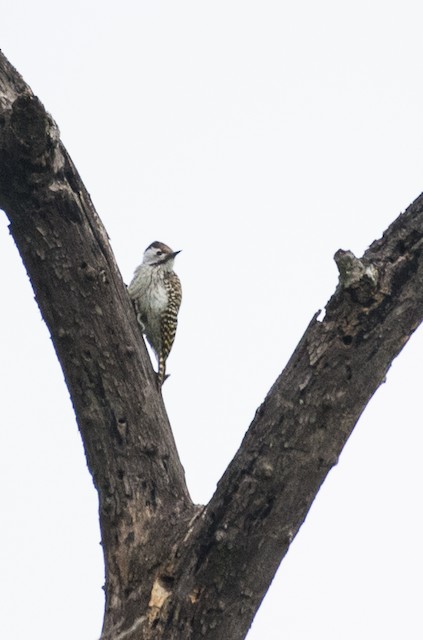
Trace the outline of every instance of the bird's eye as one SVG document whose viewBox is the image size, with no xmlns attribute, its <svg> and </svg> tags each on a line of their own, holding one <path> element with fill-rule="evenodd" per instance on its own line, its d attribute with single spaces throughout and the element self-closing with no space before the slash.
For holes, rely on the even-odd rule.
<svg viewBox="0 0 423 640">
<path fill-rule="evenodd" d="M 162 254 L 162 251 L 158 250 L 157 252 L 156 250 L 156 255 L 159 256 L 163 255 Z"/>
</svg>

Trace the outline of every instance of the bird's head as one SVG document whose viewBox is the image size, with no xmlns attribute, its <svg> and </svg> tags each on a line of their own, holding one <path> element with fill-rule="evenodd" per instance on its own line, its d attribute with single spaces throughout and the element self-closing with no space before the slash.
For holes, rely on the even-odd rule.
<svg viewBox="0 0 423 640">
<path fill-rule="evenodd" d="M 174 251 L 167 245 L 161 242 L 155 241 L 147 247 L 144 253 L 143 260 L 143 264 L 151 266 L 163 266 L 172 271 L 175 256 L 181 251 Z"/>
</svg>

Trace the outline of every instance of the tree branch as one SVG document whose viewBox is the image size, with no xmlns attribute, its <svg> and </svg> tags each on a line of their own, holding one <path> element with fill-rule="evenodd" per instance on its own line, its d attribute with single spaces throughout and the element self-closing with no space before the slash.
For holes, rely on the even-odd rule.
<svg viewBox="0 0 423 640">
<path fill-rule="evenodd" d="M 148 602 L 151 586 L 146 578 L 167 551 L 175 532 L 168 522 L 182 522 L 191 516 L 193 509 L 161 396 L 158 392 L 152 367 L 137 325 L 130 301 L 107 240 L 107 235 L 70 158 L 60 141 L 57 126 L 11 65 L 0 55 L 0 204 L 10 220 L 10 229 L 30 278 L 40 310 L 47 325 L 69 389 L 84 445 L 88 465 L 98 492 L 101 530 L 106 569 L 106 626 L 113 626 L 123 619 L 129 622 L 139 615 L 138 602 L 128 611 L 128 592 L 136 593 L 138 598 Z M 139 553 L 140 547 L 154 549 L 154 563 L 147 553 Z"/>
<path fill-rule="evenodd" d="M 239 640 L 244 637 L 279 565 L 304 520 L 319 489 L 330 469 L 335 465 L 344 446 L 367 403 L 385 378 L 392 361 L 399 353 L 423 318 L 423 196 L 420 196 L 388 229 L 381 240 L 374 242 L 360 261 L 350 252 L 338 252 L 336 258 L 340 271 L 340 282 L 326 309 L 326 314 L 322 322 L 314 317 L 285 369 L 258 410 L 240 448 L 220 482 L 216 492 L 198 522 L 185 556 L 175 563 L 176 576 L 190 574 L 190 596 L 174 594 L 169 599 L 167 616 L 189 621 L 194 614 L 190 600 L 196 595 L 194 620 L 189 622 L 198 638 L 206 628 L 208 640 L 226 637 Z M 216 597 L 222 605 L 216 612 Z"/>
<path fill-rule="evenodd" d="M 104 231 L 89 197 L 60 139 L 55 123 L 10 64 L 0 54 L 0 204 L 9 216 L 11 232 L 22 256 L 64 372 L 84 444 L 88 464 L 99 494 L 101 528 L 106 568 L 106 609 L 103 640 L 178 639 L 239 640 L 243 639 L 278 566 L 299 529 L 325 477 L 336 462 L 356 422 L 376 389 L 384 380 L 391 363 L 423 318 L 423 196 L 419 197 L 358 260 L 351 252 L 339 251 L 335 256 L 341 279 L 321 321 L 315 315 L 288 364 L 256 414 L 240 448 L 220 482 L 208 506 L 200 510 L 192 505 L 165 411 L 134 314 Z"/>
</svg>

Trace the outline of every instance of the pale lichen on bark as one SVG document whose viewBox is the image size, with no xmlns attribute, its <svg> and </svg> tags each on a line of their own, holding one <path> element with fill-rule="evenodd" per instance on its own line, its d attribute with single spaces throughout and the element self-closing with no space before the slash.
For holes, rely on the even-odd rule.
<svg viewBox="0 0 423 640">
<path fill-rule="evenodd" d="M 334 257 L 336 263 L 339 271 L 339 281 L 342 287 L 347 288 L 357 286 L 365 280 L 367 280 L 375 289 L 378 283 L 379 277 L 377 268 L 372 264 L 365 260 L 358 258 L 350 251 L 346 251 L 339 249 L 336 253 Z"/>
</svg>

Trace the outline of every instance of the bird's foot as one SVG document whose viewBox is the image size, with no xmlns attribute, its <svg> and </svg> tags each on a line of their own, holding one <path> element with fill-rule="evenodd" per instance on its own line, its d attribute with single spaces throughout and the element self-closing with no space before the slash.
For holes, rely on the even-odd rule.
<svg viewBox="0 0 423 640">
<path fill-rule="evenodd" d="M 157 375 L 157 382 L 159 390 L 160 390 L 165 381 L 170 377 L 170 374 L 165 374 L 163 378 L 161 377 L 159 373 Z"/>
</svg>

